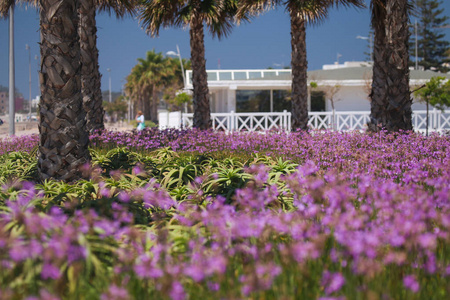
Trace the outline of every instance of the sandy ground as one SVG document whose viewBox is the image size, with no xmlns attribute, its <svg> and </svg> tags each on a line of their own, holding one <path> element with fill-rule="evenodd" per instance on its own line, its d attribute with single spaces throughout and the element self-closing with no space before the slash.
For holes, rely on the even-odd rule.
<svg viewBox="0 0 450 300">
<path fill-rule="evenodd" d="M 15 127 L 15 136 L 19 136 L 17 137 L 23 136 L 37 134 L 39 133 L 38 129 L 37 124 L 31 128 L 28 128 L 24 126 L 20 126 L 20 125 Z M 106 129 L 114 131 L 129 131 L 133 129 L 134 127 L 126 123 L 118 122 L 120 123 L 109 123 L 105 124 Z M 0 133 L 0 139 L 3 139 L 9 137 L 9 131 L 8 124 L 3 124 Z"/>
</svg>

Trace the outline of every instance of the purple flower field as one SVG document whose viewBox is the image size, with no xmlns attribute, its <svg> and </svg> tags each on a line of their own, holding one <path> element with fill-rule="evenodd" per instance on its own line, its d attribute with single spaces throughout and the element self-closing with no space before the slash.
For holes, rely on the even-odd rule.
<svg viewBox="0 0 450 300">
<path fill-rule="evenodd" d="M 91 136 L 92 147 L 97 150 L 125 147 L 158 161 L 158 149 L 167 147 L 184 155 L 209 155 L 216 158 L 214 163 L 225 167 L 206 166 L 196 179 L 185 185 L 172 186 L 157 178 L 136 176 L 143 171 L 136 167 L 117 181 L 99 176 L 90 180 L 96 200 L 87 205 L 78 196 L 51 206 L 41 184 L 26 182 L 5 183 L 0 194 L 0 298 L 11 299 L 386 299 L 448 299 L 450 295 L 450 137 L 434 135 L 428 138 L 417 134 L 378 134 L 325 132 L 282 134 L 270 132 L 263 134 L 149 130 L 137 134 L 113 132 Z M 246 162 L 242 168 L 247 180 L 228 198 L 208 192 L 214 180 L 221 182 L 223 174 L 235 168 L 233 160 Z M 0 141 L 0 148 L 4 155 L 12 149 L 28 152 L 37 144 L 37 137 L 29 137 L 27 141 Z M 149 213 L 147 221 L 136 223 L 137 208 Z M 126 178 L 141 182 L 129 188 L 118 183 Z M 182 201 L 176 200 L 174 190 L 186 193 Z"/>
</svg>

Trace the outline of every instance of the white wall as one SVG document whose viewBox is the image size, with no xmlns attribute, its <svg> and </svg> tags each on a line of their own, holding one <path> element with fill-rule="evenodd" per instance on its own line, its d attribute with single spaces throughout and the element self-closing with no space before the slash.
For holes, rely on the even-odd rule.
<svg viewBox="0 0 450 300">
<path fill-rule="evenodd" d="M 159 112 L 158 115 L 158 119 L 159 129 L 172 128 L 179 128 L 181 124 L 181 115 L 182 115 L 181 111 L 169 112 L 170 111 L 165 111 L 163 112 Z"/>
<path fill-rule="evenodd" d="M 362 87 L 356 86 L 342 86 L 341 88 L 335 97 L 335 107 L 336 111 L 370 111 L 370 103 L 368 99 L 368 95 L 367 94 Z M 331 102 L 326 98 L 326 111 L 331 111 L 332 110 L 331 106 Z"/>
</svg>

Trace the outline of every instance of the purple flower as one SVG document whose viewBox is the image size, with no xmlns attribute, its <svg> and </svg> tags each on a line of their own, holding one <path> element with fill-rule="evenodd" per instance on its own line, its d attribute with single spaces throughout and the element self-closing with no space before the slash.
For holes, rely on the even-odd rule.
<svg viewBox="0 0 450 300">
<path fill-rule="evenodd" d="M 58 279 L 60 276 L 61 274 L 60 269 L 49 263 L 44 262 L 41 273 L 41 278 L 45 280 L 46 279 Z"/>
<path fill-rule="evenodd" d="M 175 281 L 172 282 L 172 286 L 169 294 L 172 300 L 181 300 L 186 299 L 186 295 L 183 287 L 180 282 L 175 280 Z"/>
<path fill-rule="evenodd" d="M 9 254 L 12 260 L 16 262 L 18 262 L 26 260 L 30 255 L 29 250 L 23 243 L 24 242 L 16 241 L 11 247 Z"/>
<path fill-rule="evenodd" d="M 418 292 L 420 287 L 418 282 L 417 281 L 415 276 L 413 275 L 407 275 L 409 276 L 405 276 L 403 280 L 403 283 L 405 287 L 406 288 L 414 292 L 414 293 Z"/>
<path fill-rule="evenodd" d="M 327 295 L 331 294 L 340 290 L 345 283 L 345 279 L 343 275 L 341 273 L 335 272 L 337 273 L 332 273 L 328 271 L 323 272 L 322 280 L 322 284 L 324 287 L 326 295 Z"/>
<path fill-rule="evenodd" d="M 102 294 L 100 298 L 102 300 L 126 300 L 131 299 L 131 298 L 128 292 L 125 288 L 119 287 L 117 285 L 113 284 L 109 287 L 107 293 Z"/>
<path fill-rule="evenodd" d="M 420 235 L 418 238 L 419 243 L 423 248 L 432 250 L 436 248 L 437 243 L 435 235 L 431 233 L 427 233 Z"/>
</svg>

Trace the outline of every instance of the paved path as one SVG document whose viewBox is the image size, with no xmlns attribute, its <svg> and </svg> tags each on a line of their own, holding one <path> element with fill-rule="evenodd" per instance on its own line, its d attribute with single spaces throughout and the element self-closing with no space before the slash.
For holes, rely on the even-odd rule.
<svg viewBox="0 0 450 300">
<path fill-rule="evenodd" d="M 113 131 L 129 131 L 133 129 L 134 127 L 126 123 L 108 123 L 105 125 L 106 129 Z M 28 135 L 37 134 L 39 133 L 37 126 L 34 127 L 30 129 L 24 129 L 27 127 L 16 126 L 16 130 L 15 135 L 19 137 Z M 3 139 L 9 137 L 9 131 L 8 124 L 5 124 L 1 126 L 5 126 L 1 132 L 0 133 L 0 139 Z"/>
</svg>

